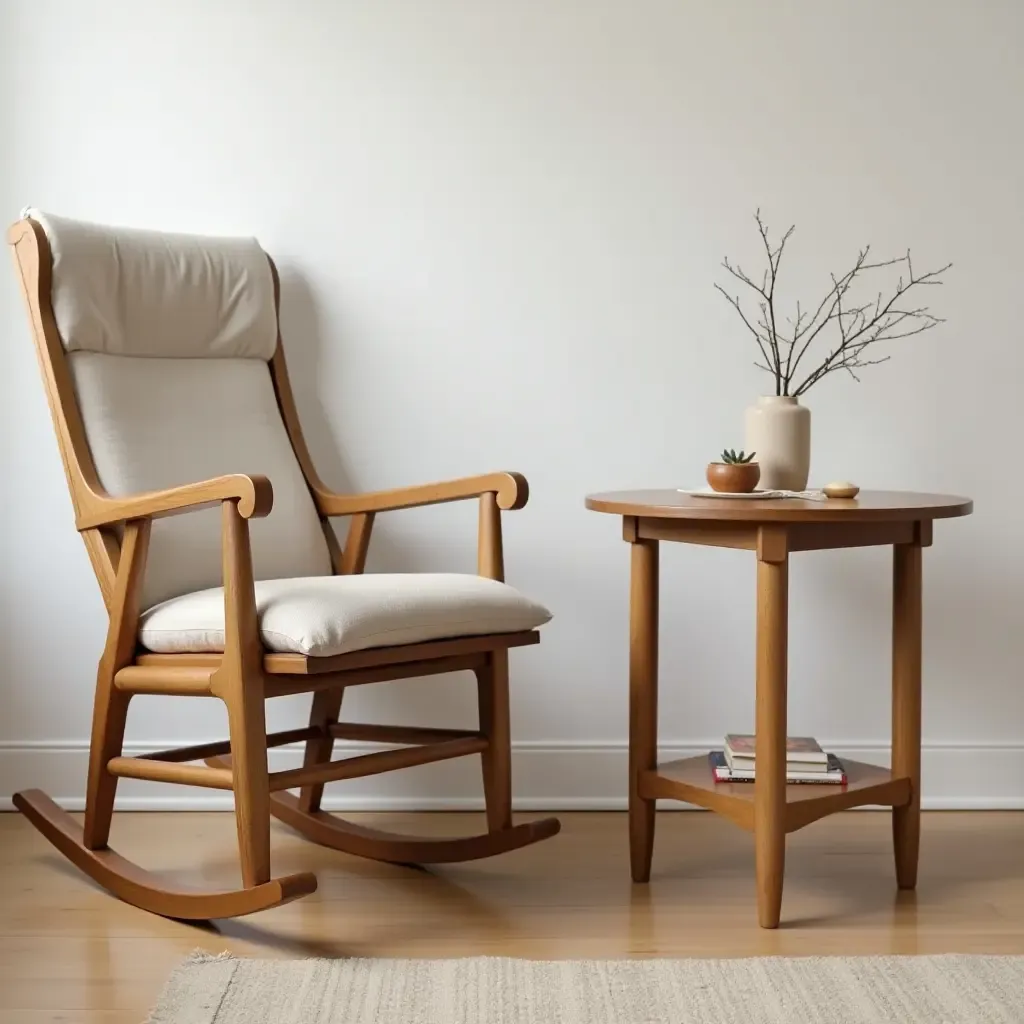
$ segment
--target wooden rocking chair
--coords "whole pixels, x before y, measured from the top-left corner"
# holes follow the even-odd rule
[[[520,848],[558,833],[557,818],[512,825],[507,649],[535,643],[549,612],[504,584],[500,509],[520,509],[527,501],[526,480],[509,472],[355,496],[331,493],[313,468],[291,392],[279,332],[277,271],[255,240],[196,237],[102,227],[30,211],[9,232],[76,516],[109,613],[109,629],[97,676],[84,828],[38,789],[15,794],[15,804],[60,851],[109,891],[144,910],[179,919],[230,918],[282,904],[315,891],[314,874],[270,877],[270,814],[321,845],[396,864],[468,861]],[[233,790],[243,888],[217,892],[164,888],[152,875],[107,848],[116,788],[121,777]],[[320,810],[324,784],[471,754],[481,755],[488,832],[452,839],[389,834],[343,821]],[[479,501],[478,574],[362,574],[375,516],[378,512],[471,498]],[[339,722],[343,693],[348,686],[472,669],[478,682],[479,728],[473,731]],[[129,700],[147,694],[221,698],[228,709],[229,740],[125,758],[122,745]],[[266,734],[265,699],[300,692],[314,695],[308,727]],[[267,749],[305,740],[303,767],[270,773]],[[332,761],[335,739],[378,741],[395,748]],[[340,548],[327,519],[350,516],[345,546]]]

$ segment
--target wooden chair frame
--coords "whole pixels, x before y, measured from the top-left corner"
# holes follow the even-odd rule
[[[315,891],[317,878],[308,872],[273,879],[270,866],[270,815],[276,816],[313,841],[355,855],[396,863],[434,863],[472,860],[519,848],[556,834],[560,823],[554,817],[513,826],[511,808],[508,648],[538,642],[536,630],[420,643],[320,658],[265,652],[258,631],[248,520],[269,514],[274,500],[270,480],[260,476],[233,475],[128,497],[113,497],[102,488],[92,459],[51,304],[52,254],[41,224],[24,218],[8,231],[79,529],[83,537],[109,613],[109,628],[97,675],[84,822],[82,826],[38,789],[16,793],[14,803],[66,857],[121,899],[153,913],[181,919],[229,918],[279,905]],[[116,788],[121,777],[233,790],[243,888],[220,892],[166,888],[155,877],[107,848]],[[139,649],[137,639],[141,591],[152,520],[216,505],[221,506],[226,640],[223,654],[152,654]],[[336,495],[319,478],[304,440],[288,376],[280,335],[270,369],[282,418],[317,509],[337,575],[363,572],[375,516],[378,512],[466,499],[479,501],[478,573],[502,581],[504,574],[500,511],[523,508],[529,495],[525,478],[516,473],[496,473],[415,487],[356,495]],[[387,833],[350,823],[320,811],[324,784],[472,754],[481,755],[488,832],[463,838],[414,837]],[[463,670],[473,670],[478,682],[479,728],[474,730],[432,729],[340,722],[342,698],[348,686]],[[130,757],[121,756],[129,700],[147,694],[221,698],[227,707],[230,740]],[[308,727],[266,734],[265,699],[299,692],[314,695]],[[304,740],[303,767],[270,773],[267,748]],[[331,760],[336,738],[403,745],[377,753]],[[345,545],[340,547],[328,519],[350,516]],[[279,305],[279,277],[268,255]]]

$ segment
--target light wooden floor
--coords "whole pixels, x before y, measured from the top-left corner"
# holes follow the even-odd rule
[[[921,880],[917,894],[896,894],[887,814],[868,812],[840,814],[789,837],[783,929],[768,933],[755,926],[752,838],[709,813],[664,813],[659,816],[652,883],[636,887],[629,882],[625,815],[600,813],[563,815],[563,834],[536,847],[487,861],[426,871],[379,865],[316,848],[275,824],[275,872],[315,869],[320,891],[305,900],[253,917],[200,927],[155,918],[115,901],[63,861],[17,814],[0,815],[0,1024],[57,1021],[139,1024],[174,964],[193,949],[288,957],[515,955],[534,958],[975,952],[1024,953],[1024,813],[936,813],[925,815]],[[235,885],[234,820],[227,814],[117,814],[113,845],[150,868],[175,872],[183,880],[210,885]],[[462,832],[477,825],[474,815],[367,815],[360,819],[411,831]]]

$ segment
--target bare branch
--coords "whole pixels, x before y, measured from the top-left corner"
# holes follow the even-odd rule
[[[730,304],[734,307],[746,326],[754,336],[760,350],[766,362],[770,362],[770,358],[764,346],[763,340],[760,334],[749,321],[744,313],[738,296],[734,297],[729,294],[722,286],[716,283],[715,288],[721,292]],[[768,372],[775,372],[770,369]]]
[[[773,253],[767,229],[762,220],[758,208],[755,218],[768,258],[769,267],[767,271],[768,285],[766,298],[767,304],[767,318],[770,322],[770,344],[774,358],[776,385],[776,395],[782,394],[784,375],[780,339],[777,329],[774,304],[774,296],[778,270],[786,242],[795,229],[795,225],[791,226],[783,235],[777,249]],[[789,344],[786,361],[787,367],[792,355],[793,344]]]
[[[754,365],[774,375],[777,395],[800,396],[826,375],[841,369],[859,381],[858,370],[889,360],[889,355],[867,358],[865,351],[869,346],[921,334],[943,322],[924,306],[904,308],[899,299],[916,286],[942,284],[941,277],[953,264],[916,276],[909,250],[901,257],[869,262],[870,244],[859,251],[853,267],[841,276],[831,275],[831,287],[811,314],[797,301],[795,318],[785,317],[791,332],[786,336],[778,330],[776,303],[779,270],[787,242],[795,230],[792,225],[774,246],[758,209],[755,219],[767,260],[760,285],[741,268],[725,258],[722,265],[730,274],[755,293],[760,317],[750,318],[744,311],[739,295],[733,296],[720,285],[714,286],[726,297],[755,338],[764,361]],[[888,300],[884,290],[878,291],[874,300],[859,304],[852,300],[852,288],[870,272],[897,266],[904,267]],[[839,339],[823,360],[794,385],[797,373],[814,342],[830,324],[834,324]]]
[[[941,283],[937,277],[953,264],[948,264],[938,270],[931,271],[919,278],[915,277],[908,271],[908,279],[905,283],[901,274],[895,293],[887,302],[881,305],[881,297],[876,301],[874,314],[868,320],[865,307],[853,324],[847,330],[840,319],[840,344],[794,389],[793,394],[798,397],[827,374],[836,370],[858,368],[885,360],[865,360],[860,357],[861,352],[869,345],[884,341],[892,341],[922,333],[936,326],[943,321],[929,313],[926,306],[910,310],[901,310],[894,307],[897,300],[915,286],[922,283]],[[916,325],[908,330],[898,332],[897,326],[908,320],[915,321]],[[886,264],[907,261],[907,256]]]
[[[936,326],[942,321],[928,312],[926,307],[909,310],[894,308],[898,299],[916,285],[941,283],[937,278],[952,266],[952,263],[916,278],[910,271],[908,257],[904,256],[878,265],[866,265],[860,269],[872,269],[908,262],[908,279],[899,278],[895,292],[887,302],[882,302],[881,292],[875,303],[874,313],[868,318],[867,306],[859,307],[851,323],[845,326],[839,316],[840,344],[791,392],[796,396],[803,394],[815,383],[833,370],[857,368],[874,364],[876,360],[862,360],[859,355],[867,345],[894,340],[919,334]],[[895,331],[896,326],[908,319],[921,322],[908,331]]]
[[[874,360],[859,362],[852,365],[845,365],[843,367],[855,381],[859,383],[861,379],[854,370],[853,366],[860,368],[867,366],[876,365],[889,361],[892,356],[885,356]]]
[[[860,251],[854,267],[836,281],[833,274],[833,289],[826,295],[808,326],[808,332],[815,323],[822,309],[831,300],[828,312],[824,318],[805,339],[791,366],[788,368],[785,383],[787,390],[795,375],[800,363],[810,346],[827,324],[836,318],[836,311],[841,303],[843,295],[848,291],[858,273],[866,269],[873,269],[888,265],[888,263],[870,264],[865,263],[870,252],[870,244]]]
[[[767,301],[768,295],[764,288],[757,285],[738,265],[734,267],[726,257],[722,262],[722,266],[731,274],[756,292]]]

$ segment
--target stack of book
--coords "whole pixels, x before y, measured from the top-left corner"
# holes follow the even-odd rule
[[[843,765],[834,754],[824,752],[816,740],[811,737],[788,737],[787,742],[787,784],[846,784],[847,778]],[[725,751],[713,751],[708,755],[716,782],[754,782],[756,778],[756,756],[754,735],[728,734],[725,739]]]

